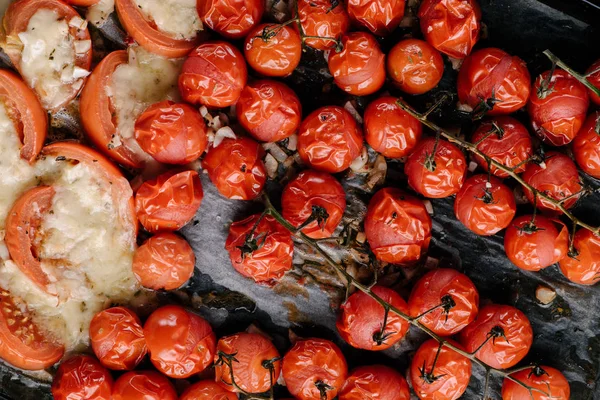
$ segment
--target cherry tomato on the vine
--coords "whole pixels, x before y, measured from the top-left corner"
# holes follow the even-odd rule
[[[266,23],[257,26],[251,30],[246,38],[244,46],[244,54],[248,63],[254,70],[263,75],[271,77],[284,77],[290,75],[296,68],[301,60],[302,50],[302,42],[299,34],[293,27]]]
[[[123,374],[114,384],[112,395],[112,400],[177,400],[177,394],[174,387],[167,377],[154,371],[133,371]]]
[[[342,2],[333,2],[330,0],[297,0],[297,12],[304,35],[314,37],[305,39],[306,45],[319,50],[327,50],[336,47],[336,40],[343,34],[347,32],[350,26],[350,19]]]
[[[600,89],[600,59],[599,59],[591,65],[586,71],[586,76],[587,80],[591,82],[595,87]],[[588,91],[590,98],[596,105],[600,105],[600,97],[589,89]],[[590,74],[589,77],[587,74]]]
[[[411,38],[402,40],[395,45],[390,51],[387,56],[387,70],[388,74],[398,88],[404,92],[411,94],[422,94],[436,87],[442,77],[444,70],[444,64],[443,59],[439,51],[425,41]]]
[[[207,380],[203,380],[190,386],[184,391],[179,400],[238,400],[238,396],[222,388],[220,385],[213,381]]]
[[[264,12],[264,0],[205,0],[197,2],[197,11],[204,25],[208,27],[224,37],[231,39],[239,39],[245,37],[254,26],[259,23]]]
[[[573,246],[574,254],[570,253],[559,262],[560,269],[567,279],[575,283],[587,285],[592,285],[600,281],[600,236],[597,236],[587,229],[580,229],[575,234],[573,242]]]
[[[539,400],[570,400],[570,389],[569,382],[559,370],[548,366],[537,366],[512,373],[511,377],[536,390],[531,391],[511,379],[505,378],[502,388],[502,400],[520,400],[524,399]]]
[[[374,34],[380,36],[384,36],[396,29],[404,16],[406,0],[348,0],[346,4],[348,14],[352,22],[356,25],[366,28]]]
[[[588,116],[583,126],[573,141],[572,148],[575,160],[580,168],[586,173],[595,178],[600,179],[600,112],[596,111]]]
[[[61,363],[53,380],[51,389],[54,400],[110,400],[113,382],[110,372],[98,362],[95,358],[85,355],[77,355]]]
[[[405,379],[400,373],[393,369],[382,365],[372,365],[359,367],[352,371],[348,377],[338,396],[339,400],[363,400],[367,399],[388,400],[410,400],[410,391],[407,383]]]

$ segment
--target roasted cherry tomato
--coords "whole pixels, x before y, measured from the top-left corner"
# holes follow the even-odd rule
[[[195,256],[193,250],[186,240],[179,236],[170,232],[161,232],[149,239],[136,250],[133,261],[132,270],[137,279],[143,287],[155,290],[174,290],[185,284],[191,277],[194,271],[195,263]]]
[[[512,306],[491,304],[481,308],[476,319],[460,333],[460,341],[468,353],[480,349],[474,354],[478,359],[493,368],[506,369],[514,366],[525,357],[531,347],[533,339],[533,332],[528,318],[519,310]]]
[[[526,166],[526,162],[533,154],[532,140],[526,128],[518,121],[512,117],[504,116],[500,116],[486,121],[480,125],[474,133],[471,141],[476,144],[477,149],[495,161],[509,168],[513,168],[515,173],[519,173],[524,171]],[[491,168],[483,157],[473,154],[474,160],[486,171],[490,170],[495,175],[501,178],[507,177],[508,173],[503,171],[492,165]]]
[[[596,112],[589,115],[573,142],[573,151],[574,157],[579,167],[586,173],[600,180],[600,112]]]
[[[352,22],[359,26],[367,28],[374,34],[380,36],[384,36],[397,28],[404,16],[405,6],[405,0],[349,0],[346,4],[348,14]]]
[[[329,70],[332,75],[337,86],[349,94],[357,96],[362,96],[372,94],[378,90],[383,86],[385,79],[385,56],[380,49],[378,44],[374,36],[365,32],[352,32],[341,36],[342,50],[329,52],[328,64]]]
[[[405,379],[400,373],[393,369],[382,365],[374,365],[372,366],[365,366],[356,368],[348,377],[343,387],[338,396],[339,400],[362,400],[367,399],[390,400],[410,400],[410,393],[408,385]]]
[[[594,86],[600,89],[600,59],[599,59],[591,65],[586,72],[587,78]],[[600,96],[588,89],[588,91],[590,98],[596,105],[600,105]],[[590,74],[589,77],[587,74]]]
[[[550,71],[546,71],[535,79],[527,109],[532,122],[533,129],[541,139],[555,146],[561,146],[567,144],[573,140],[579,131],[585,120],[589,103],[589,98],[586,87],[565,71],[557,68],[549,79]]]
[[[241,221],[231,224],[228,236],[224,247],[229,253],[231,262],[235,270],[244,276],[252,279],[257,282],[269,284],[279,279],[292,267],[293,255],[293,245],[291,234],[271,216],[265,216],[261,218],[260,214],[256,214]]]
[[[350,19],[342,2],[331,2],[331,0],[298,0],[296,8],[302,29],[305,35],[319,37],[329,39],[322,39],[312,38],[305,40],[305,44],[313,48],[321,50],[325,50],[334,48],[336,44],[336,40],[342,35],[347,32],[350,26]]]
[[[333,400],[346,380],[348,372],[347,363],[341,351],[334,343],[324,339],[314,338],[309,338],[296,343],[283,358],[282,373],[288,390],[297,400]]]
[[[184,391],[179,400],[238,400],[238,396],[235,394],[227,391],[214,381],[204,380],[190,386]]]
[[[358,157],[363,147],[362,131],[350,113],[343,108],[336,106],[327,106],[318,109],[307,116],[300,126],[298,140],[298,153],[304,162],[316,169],[332,173],[340,172],[348,168],[354,159]]]
[[[144,182],[135,194],[135,205],[138,218],[145,229],[151,232],[178,230],[185,225],[193,218],[200,206],[203,196],[201,181],[196,171],[188,170],[180,172],[169,172],[159,175],[156,179]]]
[[[554,368],[546,366],[537,366],[512,373],[511,377],[523,383],[528,386],[544,392],[530,391],[519,384],[510,379],[505,378],[502,388],[502,400],[518,400],[530,398],[533,400],[570,400],[570,390],[569,383],[562,373]]]
[[[232,386],[231,375],[232,368],[235,382],[239,388],[249,393],[262,393],[269,390],[279,377],[281,369],[280,354],[270,340],[262,335],[254,333],[239,333],[234,335],[221,338],[218,343],[215,359],[215,369],[216,381],[225,389],[232,392],[238,391]]]
[[[161,307],[152,313],[144,325],[144,335],[152,363],[162,373],[172,378],[186,378],[204,370],[212,364],[216,346],[216,338],[209,323],[198,315],[187,311],[183,307],[172,305]]]
[[[153,371],[136,371],[126,373],[117,379],[114,385],[112,395],[112,400],[177,400],[177,394],[172,384],[165,376]]]
[[[132,370],[142,361],[147,352],[146,344],[140,320],[136,314],[130,310],[124,307],[113,307],[100,312],[95,315],[90,324],[90,341],[95,354],[103,365],[108,368],[114,370]]]
[[[458,147],[448,141],[429,137],[420,141],[408,158],[405,164],[404,172],[408,178],[408,182],[411,188],[422,195],[429,198],[444,198],[457,193],[461,188],[464,182],[467,170],[466,160],[464,155]]]
[[[400,158],[409,154],[421,137],[422,131],[422,124],[416,119],[400,108],[396,103],[397,99],[391,96],[384,96],[370,103],[367,107],[364,114],[364,121],[365,137],[367,142],[372,148],[386,157],[391,158]]]
[[[427,41],[439,51],[457,59],[462,59],[469,55],[473,47],[478,40],[481,27],[481,10],[476,0],[425,0],[421,4],[418,14],[421,30]]]
[[[432,222],[423,202],[399,189],[393,188],[385,188],[378,191],[370,200],[364,224],[365,233],[371,249],[378,260],[395,264],[410,264],[418,261],[427,250],[431,239]]]
[[[422,400],[455,400],[461,397],[468,385],[471,377],[471,361],[453,350],[444,346],[440,348],[439,344],[435,339],[430,339],[421,345],[412,359],[409,371],[411,383],[416,394]],[[461,348],[456,342],[449,340],[454,345]]]
[[[284,84],[276,81],[268,80],[261,80],[249,84],[244,88],[236,105],[237,118],[241,125],[257,140],[268,142],[274,142],[282,140],[290,136],[296,132],[300,124],[302,116],[302,107],[300,101],[294,91]]]
[[[77,355],[61,363],[53,380],[51,389],[54,400],[110,400],[113,382],[110,372],[92,357],[84,355]]]
[[[231,39],[240,39],[247,35],[254,26],[260,22],[264,11],[264,0],[204,0],[197,2],[197,11],[204,25],[208,27],[224,37]]]
[[[301,173],[286,186],[282,195],[282,216],[295,227],[304,226],[302,232],[312,238],[317,239],[331,237],[342,219],[346,206],[345,192],[341,184],[331,175],[316,171],[308,170]],[[312,216],[312,221],[307,220]]]
[[[567,279],[575,283],[587,285],[592,285],[600,281],[600,237],[594,234],[590,231],[586,229],[581,229],[575,233],[573,244],[574,251],[570,253],[559,262],[560,269]]]
[[[361,291],[357,291],[349,297],[345,303],[340,307],[340,313],[337,320],[336,326],[341,337],[353,347],[366,350],[386,350],[402,339],[408,331],[409,323],[393,312],[389,312],[384,327],[385,315],[385,310],[379,303]],[[393,290],[382,286],[373,286],[372,291],[383,300],[407,314],[408,310],[407,304],[401,296]]]
[[[225,139],[216,147],[211,147],[202,162],[202,167],[207,171],[211,181],[222,195],[230,199],[250,200],[256,198],[261,192],[266,181],[266,170],[262,159],[264,151],[260,144],[249,138],[240,137],[236,139]]]
[[[290,75],[296,68],[300,62],[302,51],[302,42],[300,36],[296,30],[292,27],[266,23],[257,26],[251,30],[246,38],[244,46],[244,54],[249,65],[256,71],[264,76],[273,77],[284,77]]]
[[[389,52],[387,58],[387,68],[388,74],[396,86],[404,92],[411,94],[422,94],[432,89],[437,86],[441,79],[444,71],[444,63],[441,55],[439,51],[425,41],[411,38],[400,41]]]
[[[453,269],[440,268],[429,272],[420,279],[413,288],[408,303],[410,317],[417,317],[421,315],[419,322],[440,336],[450,336],[459,332],[475,319],[479,305],[479,294],[473,282],[465,275]]]
[[[200,104],[210,107],[227,107],[236,103],[247,81],[247,67],[243,56],[238,49],[229,43],[221,41],[204,42],[191,52],[183,65],[179,79],[179,89],[184,100],[193,104]]]
[[[516,204],[513,191],[500,180],[494,177],[483,174],[475,175],[467,179],[456,197],[454,205],[455,217],[469,229],[479,235],[488,236],[493,235],[508,226],[515,216],[516,210]]]

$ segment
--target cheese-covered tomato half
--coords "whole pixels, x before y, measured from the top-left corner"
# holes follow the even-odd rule
[[[173,385],[168,378],[155,371],[133,371],[126,373],[118,378],[115,382],[112,393],[112,400],[132,400],[136,399],[151,400],[178,400],[177,394]]]
[[[304,35],[309,36],[316,36],[321,38],[308,38],[304,41],[306,45],[319,50],[326,50],[334,48],[337,40],[343,34],[347,32],[350,26],[350,19],[343,3],[339,2],[332,2],[329,0],[298,0],[296,10],[300,22]]]
[[[249,65],[258,73],[270,77],[284,77],[290,75],[296,68],[300,62],[302,51],[302,43],[299,33],[292,27],[265,23],[257,26],[248,33],[244,45],[244,55]]]
[[[559,263],[560,268],[565,277],[572,282],[585,285],[592,285],[600,281],[600,237],[587,229],[580,229],[575,233],[572,245],[573,248]]]
[[[202,167],[208,172],[209,178],[223,196],[231,199],[250,200],[256,198],[261,192],[266,181],[266,170],[262,158],[265,152],[259,143],[249,138],[241,137],[237,139],[225,139],[216,147],[211,147],[202,162]]]
[[[207,380],[203,380],[190,386],[184,391],[179,400],[238,400],[238,396],[235,394],[225,390],[220,385],[213,381]]]
[[[600,112],[596,111],[588,116],[583,126],[574,140],[572,148],[574,157],[577,164],[584,172],[595,178],[600,179]]]
[[[78,355],[72,357],[60,364],[56,374],[54,377],[51,389],[53,398],[57,400],[91,399],[98,400],[110,400],[113,384],[113,380],[108,370],[104,367],[94,358],[86,355]]]
[[[505,378],[502,388],[502,400],[518,400],[530,397],[533,392],[533,398],[541,400],[551,399],[558,400],[570,400],[570,389],[569,382],[561,372],[554,368],[547,366],[536,366],[518,371],[510,375],[511,378]],[[513,381],[513,379],[537,390],[528,391],[530,390],[525,388],[519,383]],[[546,393],[547,396],[541,393]]]
[[[243,56],[239,50],[229,43],[221,41],[204,42],[191,52],[182,67],[179,79],[179,90],[184,100],[190,103],[220,108],[230,106],[236,103],[247,81],[247,67]]]
[[[72,7],[59,0],[19,0],[10,4],[3,17],[3,29],[0,35],[0,45],[29,86],[36,92],[44,108],[50,111],[56,111],[65,106],[78,95],[90,71],[92,59],[92,46],[87,24]]]
[[[399,89],[408,94],[422,94],[427,92],[437,86],[443,76],[444,68],[444,64],[443,59],[439,51],[425,41],[411,38],[400,41],[389,52],[387,58],[387,67],[388,75]]]
[[[586,76],[587,80],[591,82],[596,88],[600,89],[600,59],[599,59],[591,65],[586,71]],[[589,88],[588,91],[591,101],[593,101],[596,105],[600,105],[600,96],[599,96],[591,90]]]
[[[392,368],[381,365],[359,367],[352,371],[348,377],[338,396],[339,400],[362,400],[366,398],[370,399],[389,400],[410,400],[410,391],[407,383],[404,377],[398,372]]]
[[[204,0],[197,2],[197,11],[204,25],[208,27],[224,37],[231,39],[240,39],[246,36],[254,26],[260,22],[264,11],[264,0]]]
[[[369,203],[364,225],[366,236],[371,249],[378,260],[394,264],[409,265],[419,260],[427,250],[430,242],[432,225],[431,218],[423,202],[401,190],[396,188],[385,188],[378,191],[372,198]]]
[[[366,28],[374,34],[380,36],[384,36],[397,28],[404,16],[405,8],[405,0],[349,0],[346,4],[348,14],[352,22],[356,25]]]

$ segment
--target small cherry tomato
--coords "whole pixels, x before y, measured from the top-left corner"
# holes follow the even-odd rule
[[[569,143],[574,139],[584,122],[589,104],[589,98],[586,87],[564,70],[556,69],[549,80],[550,71],[545,72],[537,77],[533,86],[527,109],[532,122],[533,129],[541,139],[555,146],[561,146]]]
[[[492,176],[484,174],[475,175],[467,179],[455,199],[454,208],[455,215],[458,220],[470,230],[479,235],[488,236],[493,235],[508,226],[513,219],[516,213],[516,204],[513,191],[509,188],[500,180]]]
[[[398,88],[404,92],[410,94],[422,94],[427,92],[437,86],[441,79],[444,71],[444,63],[441,55],[439,51],[425,41],[411,38],[402,40],[393,47],[388,54],[387,59],[387,70],[388,74]]]
[[[570,390],[569,383],[562,373],[558,370],[554,368],[546,366],[537,367],[537,366],[512,373],[511,377],[521,382],[530,387],[541,391],[531,391],[510,379],[505,378],[502,388],[502,400],[518,400],[531,398],[533,400],[570,400]]]
[[[54,400],[110,400],[113,382],[110,372],[92,357],[84,355],[79,355],[70,358],[62,363],[61,363],[53,380],[51,389]]]
[[[124,307],[113,307],[102,311],[94,316],[90,324],[90,341],[95,354],[103,365],[107,368],[114,370],[132,370],[142,361],[147,352],[146,344],[140,320],[136,314],[130,310]]]
[[[198,315],[187,311],[183,307],[172,305],[161,307],[151,314],[144,325],[143,331],[152,363],[162,373],[172,378],[186,378],[203,371],[211,365],[215,354],[216,338],[209,323]]]
[[[185,101],[196,105],[201,104],[206,106],[219,108],[231,106],[236,103],[247,81],[247,67],[243,56],[237,48],[227,42],[219,41],[205,42],[192,51],[184,63],[179,78],[179,88],[182,97]]]
[[[399,189],[393,188],[383,188],[374,195],[369,203],[364,225],[365,233],[371,249],[378,260],[395,264],[410,264],[418,261],[427,250],[431,239],[432,222],[423,202]]]
[[[364,121],[365,137],[368,144],[376,151],[389,158],[400,158],[408,155],[415,146],[421,137],[422,133],[422,124],[416,119],[400,108],[396,102],[396,98],[389,96],[384,96],[370,103],[367,107],[364,114]]]
[[[349,297],[345,303],[340,307],[340,312],[336,324],[337,329],[341,337],[353,347],[366,350],[377,351],[388,349],[401,340],[406,334],[409,328],[409,323],[393,312],[389,312],[386,320],[384,308],[376,301],[361,291],[357,291]],[[382,286],[373,286],[372,291],[383,300],[407,314],[408,310],[407,304],[401,296],[393,290]]]
[[[332,342],[324,339],[314,338],[309,338],[297,342],[283,358],[282,373],[288,390],[297,400],[333,400],[346,380],[348,372],[347,363],[340,349]]]
[[[161,232],[147,240],[144,244],[137,248],[134,254],[132,269],[134,274],[138,281],[143,287],[155,290],[174,290],[184,285],[191,277],[194,271],[195,263],[195,256],[193,250],[186,240],[179,236],[170,232]]]
[[[600,89],[600,59],[599,59],[591,65],[586,72],[586,76],[588,81],[592,83],[595,87]],[[588,88],[588,93],[591,99],[596,105],[600,105],[600,97],[589,89]]]
[[[330,0],[298,0],[296,9],[304,35],[316,37],[320,38],[310,38],[305,40],[306,45],[319,50],[326,50],[334,48],[336,44],[336,40],[342,35],[347,32],[350,26],[350,19],[342,2],[333,2]],[[330,40],[322,38],[330,38]]]
[[[135,196],[135,205],[138,218],[146,230],[153,233],[164,230],[170,231],[177,230],[185,225],[193,218],[200,206],[203,196],[201,181],[196,171],[189,170],[180,172],[171,171],[160,175],[155,179],[144,182],[138,190]]]
[[[423,315],[419,320],[419,322],[440,336],[450,336],[459,332],[475,319],[479,305],[479,294],[473,282],[465,275],[453,269],[440,268],[429,272],[422,277],[413,288],[408,303],[410,317],[416,317]]]
[[[447,55],[459,59],[464,58],[470,54],[471,50],[478,40],[481,27],[481,10],[476,0],[425,0],[421,4],[418,14],[421,30],[425,38],[434,48]]]
[[[471,361],[453,350],[444,346],[440,348],[439,344],[435,339],[430,339],[423,343],[419,348],[412,359],[409,371],[411,383],[416,394],[422,400],[455,400],[461,397],[468,385],[471,377]],[[456,342],[449,340],[454,345],[461,348]]]
[[[177,400],[177,394],[174,387],[166,377],[154,371],[132,371],[124,374],[115,382],[112,394],[112,400]]]
[[[239,123],[256,139],[260,141],[273,142],[283,140],[296,132],[300,124],[302,115],[302,107],[300,101],[294,91],[284,84],[273,80],[262,80],[248,84],[243,90],[236,106],[236,113]]]
[[[217,383],[227,390],[233,392],[237,391],[232,384],[231,373],[233,368],[233,377],[238,387],[249,393],[263,393],[269,390],[279,377],[281,369],[280,354],[269,339],[260,334],[244,332],[221,338],[218,343],[215,359],[215,378]]]
[[[266,181],[266,170],[262,158],[265,152],[260,144],[249,138],[240,137],[236,139],[225,139],[216,147],[210,148],[202,162],[202,167],[208,172],[209,178],[223,196],[230,199],[250,200],[256,198],[261,192]]]
[[[352,32],[341,36],[342,51],[331,51],[328,60],[328,66],[336,84],[339,88],[352,95],[359,96],[369,95],[379,90],[383,85],[385,81],[385,56],[382,52],[374,36],[368,33],[362,32]]]
[[[314,239],[318,239],[331,237],[342,219],[346,206],[346,195],[342,186],[332,175],[316,171],[308,170],[301,173],[294,179],[288,183],[283,192],[281,201],[283,217],[295,227],[303,226],[302,233]],[[310,216],[314,217],[311,223],[306,224]]]
[[[519,173],[524,171],[526,166],[526,162],[533,154],[532,140],[526,128],[518,121],[512,117],[504,116],[500,116],[486,121],[480,125],[474,133],[471,141],[476,144],[477,149],[495,161],[509,168],[514,168],[514,172]],[[508,173],[501,170],[494,166],[489,167],[487,162],[484,158],[474,154],[472,158],[486,171],[490,170],[493,174],[501,178],[508,177]]]
[[[452,195],[458,193],[464,182],[467,170],[466,160],[464,155],[458,147],[448,141],[429,137],[420,141],[408,158],[405,164],[404,171],[407,177],[410,187],[418,193],[429,198],[444,198]]]
[[[197,2],[197,11],[204,25],[208,27],[224,37],[231,39],[240,39],[247,35],[252,28],[259,23],[264,12],[264,0],[204,0]]]
[[[185,390],[179,399],[180,400],[238,400],[238,396],[235,394],[227,391],[214,381],[204,380],[192,385]]]
[[[598,111],[589,115],[573,142],[573,154],[578,166],[587,174],[595,178],[600,179],[600,113]]]
[[[225,249],[229,252],[230,259],[234,269],[244,276],[252,279],[257,282],[268,284],[278,280],[292,267],[293,255],[293,245],[291,234],[273,218],[269,216],[260,217],[260,213],[231,224],[225,245]]]
[[[533,332],[528,318],[519,310],[512,306],[491,304],[481,308],[476,319],[460,333],[460,341],[468,353],[480,349],[474,354],[478,359],[493,368],[506,369],[514,366],[526,356],[532,344],[533,338]]]
[[[266,23],[257,26],[249,32],[244,44],[244,54],[249,65],[256,71],[264,76],[273,77],[284,77],[290,75],[296,68],[301,60],[302,50],[302,42],[300,36],[296,30],[292,27]]]
[[[352,22],[371,31],[374,35],[384,36],[396,29],[400,23],[404,16],[405,8],[405,0],[349,0],[346,5],[348,14]]]
[[[586,285],[592,285],[600,281],[600,237],[594,234],[590,231],[586,229],[581,229],[575,233],[573,244],[574,253],[570,253],[559,262],[560,269],[567,279],[575,283]]]
[[[358,157],[363,147],[362,131],[350,113],[342,107],[334,106],[327,106],[315,110],[304,119],[299,128],[298,143],[298,152],[303,161],[315,169],[332,173],[340,172],[348,168],[354,159]]]
[[[382,365],[374,365],[372,366],[364,366],[356,368],[348,377],[343,387],[338,396],[339,400],[363,400],[367,399],[388,400],[410,400],[410,393],[408,385],[405,379],[400,373],[393,369]]]

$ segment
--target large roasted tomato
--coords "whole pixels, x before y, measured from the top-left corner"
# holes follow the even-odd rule
[[[432,89],[437,86],[441,79],[444,71],[444,63],[440,52],[428,43],[422,40],[410,38],[398,42],[389,52],[387,58],[387,68],[388,74],[396,86],[404,92],[411,94],[422,94]]]
[[[365,233],[371,249],[378,260],[395,264],[410,264],[420,259],[427,250],[431,239],[431,218],[422,202],[415,197],[395,188],[385,188],[378,191],[370,201],[364,223]]]
[[[284,77],[290,75],[296,68],[300,61],[302,53],[302,42],[300,36],[296,30],[292,27],[266,23],[257,26],[251,30],[246,38],[244,46],[244,54],[248,63],[254,70],[263,75],[271,77]]]
[[[505,378],[502,388],[502,400],[518,400],[530,398],[533,400],[570,400],[570,391],[569,382],[559,370],[548,366],[536,366],[513,373],[511,377],[528,386],[540,391],[531,391],[511,379]]]
[[[600,112],[597,111],[589,115],[580,131],[573,141],[573,152],[575,160],[580,168],[586,173],[600,180]]]
[[[587,79],[596,87],[600,89],[600,59],[599,59],[591,65],[586,72]],[[596,105],[600,105],[600,96],[596,95],[595,93],[588,89],[588,91],[590,98]],[[590,74],[589,77],[587,74]]]
[[[359,367],[352,371],[338,395],[339,400],[362,400],[366,399],[389,400],[410,400],[410,393],[408,385],[405,379],[400,373],[393,369],[382,365],[374,365]]]
[[[199,316],[191,312],[186,311],[183,307],[171,305],[161,307],[152,313],[144,325],[143,331],[151,361],[160,372],[172,378],[187,378],[204,370],[212,364],[216,346],[216,338],[209,323]]]
[[[51,389],[54,400],[86,400],[90,399],[99,400],[110,400],[113,382],[110,372],[104,367],[94,358],[86,355],[77,355],[61,363],[53,380]]]
[[[533,339],[533,332],[528,318],[519,310],[512,306],[491,304],[481,308],[476,319],[460,333],[460,340],[468,353],[480,349],[474,354],[478,359],[493,368],[504,369],[514,366],[525,357],[531,347]]]
[[[408,303],[410,317],[420,317],[419,322],[437,334],[443,336],[450,336],[456,334],[474,320],[477,314],[479,305],[479,294],[473,282],[465,275],[453,269],[440,268],[424,275],[413,288]]]
[[[575,233],[573,244],[574,253],[570,253],[559,262],[560,269],[567,279],[575,283],[587,285],[592,285],[600,281],[600,237],[594,234],[590,231],[586,229],[581,229]]]
[[[114,384],[112,395],[112,400],[177,400],[177,394],[174,387],[166,377],[154,371],[133,371],[123,374]]]
[[[316,49],[323,50],[334,48],[336,44],[336,40],[342,35],[347,32],[350,26],[350,20],[343,3],[329,0],[298,0],[296,8],[303,32],[306,37],[305,44]]]
[[[375,300],[361,291],[357,291],[349,297],[341,307],[336,326],[341,337],[353,347],[366,350],[386,350],[402,339],[406,334],[410,326],[408,322],[393,312],[389,312],[386,319],[384,308]],[[391,289],[381,286],[376,286],[371,289],[375,295],[408,315],[408,308],[406,303],[398,293]]]
[[[236,394],[229,392],[221,387],[220,385],[213,381],[207,380],[203,380],[190,386],[184,391],[179,400],[238,400],[238,396]]]
[[[349,0],[346,4],[348,14],[352,22],[359,26],[367,28],[374,34],[380,36],[386,35],[397,28],[404,16],[405,8],[405,0]]]
[[[197,2],[197,11],[204,25],[223,36],[230,39],[239,39],[245,37],[255,25],[259,23],[262,17],[264,10],[264,0],[205,0]]]

